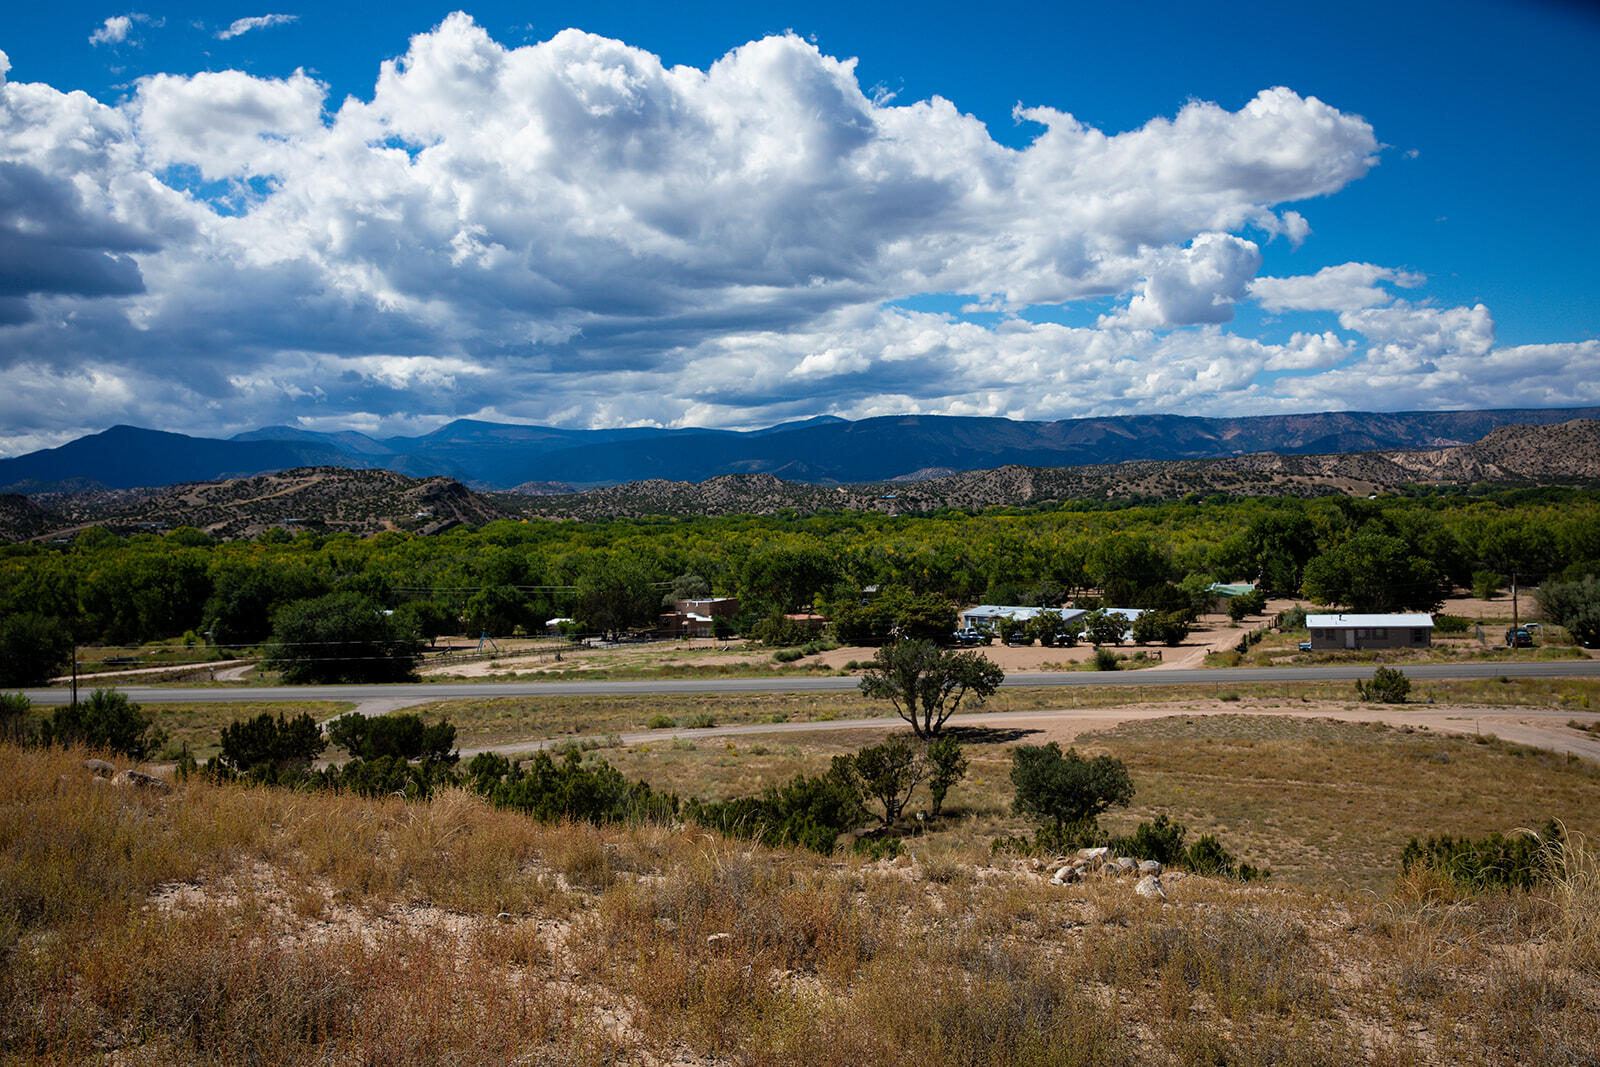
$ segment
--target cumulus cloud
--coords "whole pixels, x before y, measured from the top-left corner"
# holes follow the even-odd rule
[[[1105,134],[1048,105],[1018,108],[1036,135],[1020,149],[997,144],[980,121],[940,98],[908,102],[862,91],[854,66],[790,34],[749,42],[705,68],[673,67],[626,43],[569,30],[537,45],[509,49],[457,13],[378,69],[370,98],[333,101],[314,77],[261,78],[234,70],[143,77],[115,106],[47,85],[0,82],[0,412],[26,440],[101,428],[112,420],[212,432],[281,422],[414,430],[420,420],[470,416],[568,424],[754,425],[820,413],[945,412],[1051,418],[1139,410],[1225,413],[1346,406],[1364,379],[1389,381],[1385,407],[1520,403],[1528,384],[1479,389],[1500,364],[1488,314],[1394,299],[1423,278],[1359,262],[1296,277],[1259,278],[1262,240],[1309,241],[1304,201],[1336,193],[1375,166],[1379,144],[1366,121],[1286,88],[1268,88],[1236,112],[1200,100],[1124,133]],[[1226,329],[1247,297],[1269,310],[1323,311],[1339,319],[1272,342]],[[1029,311],[1093,299],[1121,304],[1090,328],[1035,321]],[[1566,402],[1597,398],[1594,351],[1581,346],[1537,359],[1574,358]],[[983,311],[984,323],[897,306],[933,293]],[[68,410],[41,400],[75,375],[94,382],[93,401]]]
[[[1101,318],[1101,326],[1116,325],[1150,329],[1232,321],[1235,302],[1243,297],[1247,285],[1261,265],[1261,256],[1256,244],[1229,234],[1201,234],[1184,250],[1159,252],[1138,292],[1122,312]]]
[[[240,18],[233,21],[228,28],[217,32],[216,37],[221,40],[229,40],[255,30],[296,22],[299,16],[290,14],[268,14],[268,15]]]
[[[88,39],[89,43],[95,46],[120,44],[126,40],[137,16],[133,15],[121,15],[106,18],[102,26],[91,33]]]
[[[1362,263],[1352,262],[1324,268],[1313,275],[1257,278],[1249,284],[1249,294],[1266,310],[1276,312],[1287,310],[1351,312],[1389,304],[1395,297],[1377,283],[1386,282],[1405,288],[1416,288],[1426,283],[1425,275]]]

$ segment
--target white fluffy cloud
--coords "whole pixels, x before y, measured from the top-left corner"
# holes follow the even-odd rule
[[[1286,277],[1257,277],[1249,286],[1249,293],[1264,309],[1275,312],[1287,310],[1351,312],[1389,304],[1395,298],[1389,291],[1379,286],[1379,281],[1414,289],[1427,281],[1424,275],[1361,263],[1347,263],[1324,268],[1313,275]]]
[[[125,41],[133,25],[134,17],[129,15],[107,17],[101,26],[91,33],[88,39],[91,45],[115,45]]]
[[[1380,146],[1366,121],[1285,88],[1266,89],[1237,112],[1199,101],[1123,134],[1106,134],[1046,105],[1017,109],[1038,135],[1020,150],[998,144],[979,121],[939,98],[900,105],[862,92],[854,67],[791,35],[750,42],[702,70],[665,66],[651,53],[570,29],[539,45],[508,49],[458,13],[379,69],[370,98],[335,101],[305,72],[274,80],[231,70],[144,78],[115,106],[39,84],[0,83],[0,413],[16,434],[6,452],[123,421],[216,433],[281,422],[401,430],[459,415],[589,425],[628,423],[751,425],[828,411],[849,417],[900,410],[1060,418],[1131,410],[1237,412],[1352,406],[1506,405],[1540,390],[1500,378],[1488,312],[1397,302],[1385,286],[1417,287],[1421,277],[1357,262],[1291,278],[1259,278],[1262,240],[1307,241],[1311,223],[1290,205],[1337,192],[1375,166]],[[1237,307],[1251,298],[1266,311],[1337,311],[1338,320],[1273,343],[1228,332]],[[1598,399],[1593,344],[1521,355],[1542,363],[1575,360],[1564,403]],[[1036,322],[1035,310],[1092,298],[1119,304],[1092,328]],[[987,323],[898,309],[898,303],[943,293],[988,312]],[[76,377],[97,384],[71,409],[40,400]],[[1379,403],[1358,386],[1379,379],[1394,383]],[[229,28],[240,33],[272,23],[260,15]]]
[[[216,37],[221,40],[228,40],[255,30],[292,23],[298,20],[298,16],[290,14],[269,14],[267,15],[240,18],[233,21],[227,29],[217,32]]]

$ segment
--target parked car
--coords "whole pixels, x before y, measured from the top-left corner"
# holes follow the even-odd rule
[[[1528,647],[1533,647],[1534,641],[1532,632],[1525,626],[1506,630],[1505,644],[1509,647],[1517,648]]]
[[[1311,652],[1313,648],[1312,642],[1308,640],[1299,642],[1298,646],[1299,652]]]
[[[972,628],[965,628],[954,631],[953,639],[957,644],[966,645],[976,645],[982,643],[985,635],[980,631]]]

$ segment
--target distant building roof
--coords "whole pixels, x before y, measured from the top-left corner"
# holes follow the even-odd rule
[[[1249,594],[1254,591],[1257,586],[1253,583],[1219,583],[1209,585],[1207,592],[1212,594],[1230,598]]]
[[[1430,615],[1423,613],[1405,613],[1401,614],[1322,614],[1308,615],[1306,621],[1308,628],[1329,628],[1350,627],[1371,628],[1375,627],[1414,628],[1433,627],[1434,621]]]
[[[1069,621],[1085,614],[1081,609],[1063,609],[1008,605],[985,605],[981,604],[961,611],[960,616],[965,619],[994,620],[1007,617],[1024,622],[1035,618],[1046,611],[1052,611],[1060,615],[1064,620]]]

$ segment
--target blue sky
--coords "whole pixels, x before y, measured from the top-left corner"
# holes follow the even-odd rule
[[[756,426],[825,412],[850,417],[908,411],[1046,418],[1156,411],[1229,415],[1310,410],[1558,406],[1600,403],[1600,301],[1595,301],[1600,18],[1586,3],[1270,5],[510,4],[319,7],[61,3],[0,14],[0,455],[30,451],[120,422],[217,435],[269,424],[416,433],[458,416],[582,426],[634,424]]]

